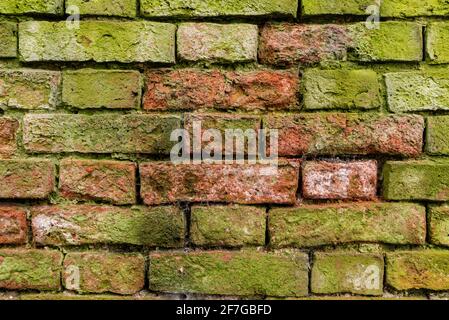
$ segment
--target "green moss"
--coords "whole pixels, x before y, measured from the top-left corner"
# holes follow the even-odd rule
[[[45,14],[55,14],[62,15],[63,11],[64,1],[62,0],[2,0],[0,3],[0,14],[26,14],[30,13]]]
[[[68,10],[69,6],[75,6],[79,8],[81,15],[110,16],[136,17],[136,0],[91,0],[87,1],[83,0],[67,0],[65,5],[67,9],[66,10],[68,14],[72,13]]]
[[[427,47],[427,51],[428,57],[432,63],[438,64],[443,63],[449,63],[449,45],[447,41],[449,34],[449,23],[441,22],[434,22],[429,24],[426,31]]]
[[[430,205],[429,208],[429,218],[428,225],[430,238],[430,242],[434,244],[439,245],[449,246],[449,205]]]
[[[390,0],[386,1],[383,1],[381,7],[381,17],[408,17],[431,16],[445,16],[449,13],[449,9],[445,0]]]
[[[15,58],[17,54],[17,26],[15,23],[3,22],[0,25],[0,58]]]
[[[374,4],[373,0],[347,0],[343,1],[327,0],[322,0],[318,1],[314,0],[302,0],[302,13],[304,16],[323,15],[367,15],[366,8]]]

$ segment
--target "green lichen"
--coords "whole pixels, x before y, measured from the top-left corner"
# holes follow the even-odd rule
[[[449,62],[449,45],[447,41],[449,34],[449,23],[441,22],[434,22],[429,24],[426,30],[427,48],[427,53],[431,63],[440,64]]]
[[[449,155],[449,137],[448,133],[449,121],[449,116],[436,116],[434,117],[428,117],[427,120],[426,143],[426,152],[433,155]]]
[[[136,17],[136,0],[91,0],[87,1],[83,0],[66,0],[66,11],[69,15],[73,13],[68,10],[71,6],[75,6],[78,8],[81,15],[111,16]]]
[[[17,26],[15,23],[3,22],[0,25],[0,58],[15,58],[17,54]]]
[[[390,0],[386,1],[382,1],[381,8],[381,17],[409,17],[432,16],[446,16],[449,12],[449,8],[447,4],[446,0]]]
[[[347,0],[343,1],[327,0],[302,0],[302,13],[304,16],[323,15],[368,15],[366,9],[374,3],[372,0]]]
[[[2,0],[0,4],[0,14],[32,14],[30,13],[39,14],[54,14],[61,15],[63,14],[64,0]]]
[[[449,246],[449,205],[431,205],[429,209],[429,219],[428,224],[430,239],[431,243],[438,245]]]

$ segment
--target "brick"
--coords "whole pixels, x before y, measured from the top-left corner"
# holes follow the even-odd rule
[[[51,250],[19,249],[1,249],[0,252],[0,283],[0,288],[12,290],[51,290],[55,291],[60,289],[60,275],[63,256],[59,251]]]
[[[180,0],[163,1],[145,0],[141,0],[141,12],[143,16],[160,18],[163,17],[186,18],[201,17],[227,17],[231,16],[238,17],[258,17],[260,16],[265,17],[269,16],[274,17],[297,17],[298,0],[228,0],[225,2],[217,2],[214,0],[195,0],[187,2]]]
[[[381,106],[380,87],[377,73],[371,70],[328,70],[310,69],[305,71],[303,76],[304,90],[304,106],[306,110],[343,109],[349,110],[356,109],[364,110],[371,109],[377,109]]]
[[[314,263],[312,268],[311,281],[311,289],[313,293],[322,294],[345,293],[350,293],[364,295],[382,295],[383,287],[384,265],[383,256],[378,254],[363,254],[339,252],[333,253],[316,252],[314,255]]]
[[[136,165],[130,162],[108,161],[66,159],[60,162],[60,173],[59,188],[62,196],[69,199],[88,200],[98,200],[118,204],[132,204],[136,202],[136,178]]]
[[[143,289],[145,278],[145,261],[143,256],[139,254],[126,253],[122,254],[98,251],[100,252],[69,252],[64,259],[64,265],[63,282],[66,289],[73,290],[82,293],[102,293],[133,294]]]
[[[27,241],[27,211],[23,208],[18,206],[10,205],[0,205],[0,244],[25,244]]]
[[[127,63],[136,62],[175,63],[175,32],[176,26],[172,24],[144,21],[140,22],[134,21],[130,22],[118,21],[82,21],[79,29],[67,28],[66,22],[27,21],[19,24],[19,50],[21,60],[26,62],[41,61],[73,61],[118,62]]]
[[[430,242],[433,244],[445,246],[449,246],[449,206],[445,204],[441,205],[433,205],[429,206],[429,224],[428,226],[429,230]]]
[[[426,148],[425,146],[426,153],[434,155],[445,155],[449,154],[449,139],[447,136],[447,129],[449,125],[449,116],[432,116],[427,118],[426,143]]]
[[[297,93],[299,86],[299,78],[297,72],[292,70],[261,70],[232,72],[215,69],[211,70],[190,69],[169,69],[149,70],[146,74],[146,90],[143,105],[146,110],[192,110],[213,109],[224,110],[235,109],[245,111],[283,110],[294,109],[297,104]]]
[[[261,204],[266,203],[291,204],[295,202],[300,170],[294,165],[287,163],[280,163],[278,168],[268,165],[255,165],[245,164],[241,165],[211,164],[194,165],[196,164],[178,165],[166,162],[152,162],[140,164],[141,184],[141,195],[145,204],[150,205],[165,203],[171,203],[179,201],[198,202],[228,202],[240,204]]]
[[[292,297],[308,295],[308,258],[306,254],[294,252],[284,253],[268,253],[252,251],[214,251],[204,252],[199,251],[187,253],[151,253],[150,258],[150,271],[149,278],[151,291],[171,292],[251,296],[259,295],[266,296]]]
[[[386,17],[411,17],[434,16],[444,16],[449,14],[449,8],[447,4],[444,0],[391,0],[382,3],[381,8],[381,16]]]
[[[387,89],[387,96],[389,109],[393,112],[401,113],[406,112],[441,110],[449,110],[448,103],[449,105],[449,81],[447,80],[448,74],[445,72],[431,71],[425,72],[402,72],[385,74],[385,78]]]
[[[388,253],[386,261],[387,265],[386,270],[386,278],[387,284],[398,290],[422,289],[437,290],[449,290],[449,252],[440,250],[423,250],[421,251],[400,251]]]
[[[207,61],[209,63],[225,63],[248,62],[258,61],[257,60],[258,29],[257,25],[245,24],[225,24],[203,23],[183,23],[179,25],[177,35],[177,42],[178,56],[181,60],[193,62]]]
[[[294,208],[279,208],[270,210],[269,226],[271,238],[270,245],[275,248],[294,247],[314,247],[326,245],[336,245],[350,243],[380,243],[400,245],[413,244],[424,244],[426,240],[426,212],[425,207],[417,204],[403,203],[381,203],[361,202],[363,203],[346,204],[304,205]]]
[[[268,130],[276,128],[279,132],[279,156],[294,156],[307,154],[320,155],[355,154],[365,155],[374,154],[400,155],[407,156],[419,156],[422,151],[424,126],[424,120],[421,116],[413,115],[394,115],[335,113],[317,113],[313,114],[281,115],[265,116],[263,127]]]
[[[431,62],[436,64],[449,63],[449,46],[446,40],[449,36],[449,23],[439,22],[433,22],[428,25],[426,31],[426,41],[427,55]]]
[[[14,15],[21,14],[42,14],[49,15],[47,14],[56,15],[63,15],[64,0],[3,0],[0,4],[0,14],[10,14]]]
[[[131,109],[135,109],[140,107],[141,97],[141,80],[139,71],[82,69],[84,70],[78,70],[64,71],[63,76],[64,80],[63,85],[62,98],[64,103],[70,106],[81,109],[92,108]]]
[[[2,183],[2,188],[0,188],[0,199],[42,199],[46,198],[54,191],[55,179],[55,171],[54,164],[49,160],[37,160],[29,159],[27,160],[0,160],[0,180]]]
[[[369,6],[370,6],[376,3],[371,0],[344,0],[340,1],[330,0],[322,0],[318,1],[314,0],[302,0],[302,16],[329,15],[361,15],[365,16],[368,15],[366,11]],[[382,2],[382,7],[384,4]]]
[[[17,26],[15,23],[3,22],[0,25],[0,58],[15,58],[17,55]]]
[[[6,117],[0,117],[0,158],[6,158],[12,155],[17,149],[16,140],[17,133],[19,128],[19,124],[18,120],[12,118]]]
[[[98,244],[118,244],[139,245],[170,248],[182,247],[185,234],[183,214],[180,209],[173,207],[134,207],[130,208],[93,205],[57,205],[53,206],[39,206],[31,208],[33,239],[39,245],[75,245]]]
[[[302,172],[303,190],[303,197],[309,199],[352,199],[350,200],[361,199],[369,200],[376,198],[377,182],[377,161],[371,161],[334,162],[324,161],[308,161],[304,163]]]
[[[423,160],[421,161],[390,161],[385,164],[383,172],[384,179],[383,192],[384,198],[390,200],[423,200],[444,201],[449,200],[449,162],[444,160]]]
[[[305,65],[309,65],[328,60],[344,60],[346,57],[346,48],[350,42],[350,36],[346,27],[339,25],[332,25],[284,24],[268,24],[263,27],[261,31],[259,49],[259,58],[261,63],[282,66],[292,66],[298,64]]]
[[[137,5],[135,0],[92,0],[88,1],[80,0],[66,0],[66,14],[72,14],[71,10],[68,10],[70,6],[75,6],[79,8],[80,15],[110,16],[131,17],[136,17],[137,12],[136,11]]]
[[[24,117],[24,145],[27,151],[38,153],[76,152],[85,153],[112,153],[116,152],[127,153],[162,154],[169,154],[173,144],[170,140],[170,135],[173,130],[180,128],[181,124],[180,117],[173,115],[144,115],[140,114],[118,115],[113,114],[89,115],[49,114],[29,114]]]
[[[265,245],[266,215],[264,208],[241,206],[193,206],[191,210],[191,217],[190,238],[193,244],[197,246],[236,247],[249,245],[260,246]]]
[[[0,108],[34,109],[55,109],[61,101],[60,95],[61,77],[59,72],[43,70],[37,70],[23,69],[21,70],[0,70]]]

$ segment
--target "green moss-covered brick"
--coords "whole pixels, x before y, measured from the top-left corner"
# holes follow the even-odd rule
[[[175,115],[144,115],[140,114],[126,115],[107,114],[91,115],[47,114],[30,114],[24,117],[24,145],[28,151],[40,153],[74,152],[87,153],[111,153],[115,152],[128,153],[163,154],[169,154],[174,144],[170,140],[171,132],[181,126],[180,117]]]
[[[0,117],[0,158],[10,158],[17,150],[17,146],[16,139],[20,124],[18,120],[10,117]]]
[[[296,17],[298,6],[298,0],[191,0],[187,1],[183,0],[140,0],[142,15],[148,17],[180,17],[184,18],[199,17],[246,16],[283,16]]]
[[[431,205],[429,209],[429,224],[428,229],[429,227],[430,242],[437,245],[449,246],[449,205],[446,204],[442,205]]]
[[[266,214],[264,209],[255,207],[239,206],[193,206],[191,212],[191,223],[190,236],[192,243],[198,246],[215,246],[230,247],[248,245],[261,246],[265,245]]]
[[[257,61],[258,35],[258,26],[250,24],[226,24],[204,23],[183,23],[178,27],[177,38],[177,42],[178,56],[181,60],[193,62],[205,61],[209,63],[226,63],[249,62]]]
[[[386,266],[386,276],[387,284],[398,290],[425,289],[440,291],[449,289],[449,252],[441,250],[426,250],[422,251],[402,251],[387,253]]]
[[[91,0],[87,1],[83,0],[66,0],[66,14],[72,14],[69,6],[76,6],[79,10],[80,15],[111,16],[131,17],[135,17],[137,12],[137,7],[136,0]]]
[[[422,61],[423,57],[423,43],[422,26],[414,22],[381,22],[379,29],[368,29],[364,23],[355,24],[350,26],[352,37],[352,44],[349,50],[349,59],[360,61]]]
[[[449,161],[443,160],[424,160],[420,161],[390,161],[385,164],[383,172],[384,179],[383,196],[389,200],[423,200],[444,201],[449,200]]]
[[[28,159],[24,160],[0,160],[0,179],[1,183],[0,192],[0,199],[43,199],[48,197],[55,187],[55,167],[51,160],[46,160]]]
[[[61,101],[61,77],[60,72],[43,70],[22,69],[20,70],[0,70],[0,108],[5,109],[9,108],[26,109],[30,110],[37,109],[55,109]]]
[[[63,255],[60,252],[52,250],[15,249],[14,249],[0,249],[0,288],[15,290],[25,290],[29,289],[38,290],[56,290],[60,289],[60,275]]]
[[[270,210],[269,215],[270,245],[276,248],[283,247],[309,247],[325,245],[336,245],[345,243],[366,242],[377,242],[391,244],[424,244],[426,237],[426,214],[425,207],[416,204],[402,203],[359,203],[357,204],[317,205],[306,205],[295,208],[279,208]]]
[[[66,289],[76,291],[82,293],[112,293],[132,295],[136,293],[144,288],[145,272],[145,259],[141,254],[127,253],[113,253],[105,251],[92,251],[88,252],[69,252],[66,256],[64,260],[63,284]]]
[[[70,106],[82,109],[92,108],[129,109],[139,108],[141,100],[141,89],[142,85],[139,71],[110,70],[82,69],[82,70],[65,71],[63,74],[63,85],[62,98],[64,103]]]
[[[389,109],[394,112],[408,112],[419,111],[442,110],[449,110],[449,87],[448,72],[434,71],[426,72],[402,72],[385,74],[385,78],[387,89],[387,96]]]
[[[303,76],[304,94],[304,107],[309,110],[324,109],[375,109],[381,107],[380,92],[380,88],[377,73],[371,70],[326,70],[310,69],[305,71]]]
[[[306,254],[295,252],[269,253],[260,252],[252,251],[218,251],[182,253],[151,253],[150,258],[150,269],[149,274],[150,290],[157,291],[179,293],[196,293],[247,296],[264,295],[283,297],[292,297],[308,295],[308,258]]]
[[[325,15],[367,15],[366,10],[367,8],[376,3],[372,0],[341,0],[337,1],[333,0],[302,0],[302,16]]]
[[[63,14],[64,0],[2,0],[0,3],[0,14],[12,14],[16,15],[21,14],[50,14],[61,15]]]
[[[433,22],[428,25],[426,31],[427,46],[426,44],[427,51],[427,55],[431,62],[436,64],[449,63],[449,44],[447,40],[449,37],[449,23],[443,22]]]
[[[449,12],[449,7],[446,0],[388,0],[382,1],[381,8],[381,17],[407,17],[430,16],[446,16]]]
[[[39,61],[85,61],[106,62],[113,61],[126,63],[137,62],[168,63],[175,63],[175,34],[176,26],[172,24],[144,21],[140,22],[118,21],[82,21],[78,28],[68,28],[65,22],[28,21],[19,24],[19,51],[21,60],[26,62]]]
[[[15,58],[17,55],[17,26],[15,23],[5,22],[0,22],[0,58]]]
[[[314,255],[314,260],[311,277],[311,289],[313,293],[323,294],[342,293],[350,293],[364,295],[381,295],[383,290],[384,263],[382,255],[376,254],[364,254],[339,252],[333,253],[316,252]]]
[[[58,206],[39,206],[31,208],[32,218],[32,226],[35,244],[44,245],[71,245],[94,244],[121,244],[142,245],[156,247],[182,247],[185,233],[183,213],[178,207],[139,207],[125,208],[109,206],[87,205],[60,205]]]
[[[449,123],[449,116],[436,116],[427,118],[426,143],[426,153],[434,155],[449,155],[449,137],[448,133]]]

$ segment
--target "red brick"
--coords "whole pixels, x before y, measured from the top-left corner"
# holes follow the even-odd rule
[[[264,128],[268,130],[273,129],[279,129],[279,156],[294,156],[307,154],[334,155],[347,154],[351,155],[358,154],[362,155],[377,154],[409,156],[415,157],[422,154],[424,125],[424,118],[418,115],[398,115],[335,113],[315,113],[313,114],[279,115],[267,116],[264,120]]]
[[[59,186],[62,196],[71,199],[94,200],[99,200],[109,202],[116,204],[132,204],[136,202],[135,184],[136,186],[135,175],[136,167],[134,163],[113,161],[79,160],[71,159],[66,159],[61,161],[60,170],[60,181]]]
[[[290,66],[299,63],[303,65],[308,65],[331,59],[346,59],[347,47],[351,41],[348,29],[344,26],[338,25],[316,25],[294,24],[268,24],[262,28],[260,40],[259,53],[259,58],[262,63],[284,66]]]
[[[48,160],[36,160],[30,159],[28,160],[0,160],[0,179],[1,183],[0,194],[0,199],[42,199],[48,197],[53,190],[54,192],[55,178],[55,171],[54,164]]]
[[[6,117],[1,117],[0,120],[0,158],[8,157],[16,151],[16,141],[15,141],[18,128],[19,128],[19,122],[14,119]]]
[[[22,244],[26,243],[27,239],[27,229],[26,210],[18,206],[2,205],[0,208],[0,244]]]
[[[149,205],[182,201],[200,202],[204,201],[213,202],[225,202],[245,204],[260,204],[265,203],[290,204],[295,202],[299,178],[299,169],[297,165],[284,162],[280,163],[276,173],[274,167],[263,165],[239,165],[207,164],[195,165],[191,164],[185,165],[176,165],[166,162],[142,163],[140,167],[141,181],[141,195],[145,203]]]
[[[297,92],[299,84],[299,78],[295,71],[286,71],[260,70],[243,72],[229,72],[217,70],[183,69],[176,70],[166,69],[152,70],[146,73],[147,86],[144,98],[144,109],[149,110],[190,110],[213,109],[238,109],[247,111],[260,110],[280,110],[294,108],[297,102]]]
[[[303,179],[303,194],[304,198],[315,199],[363,199],[367,200],[376,198],[377,178],[377,161],[371,161],[335,162],[319,161],[305,162],[302,172]]]

